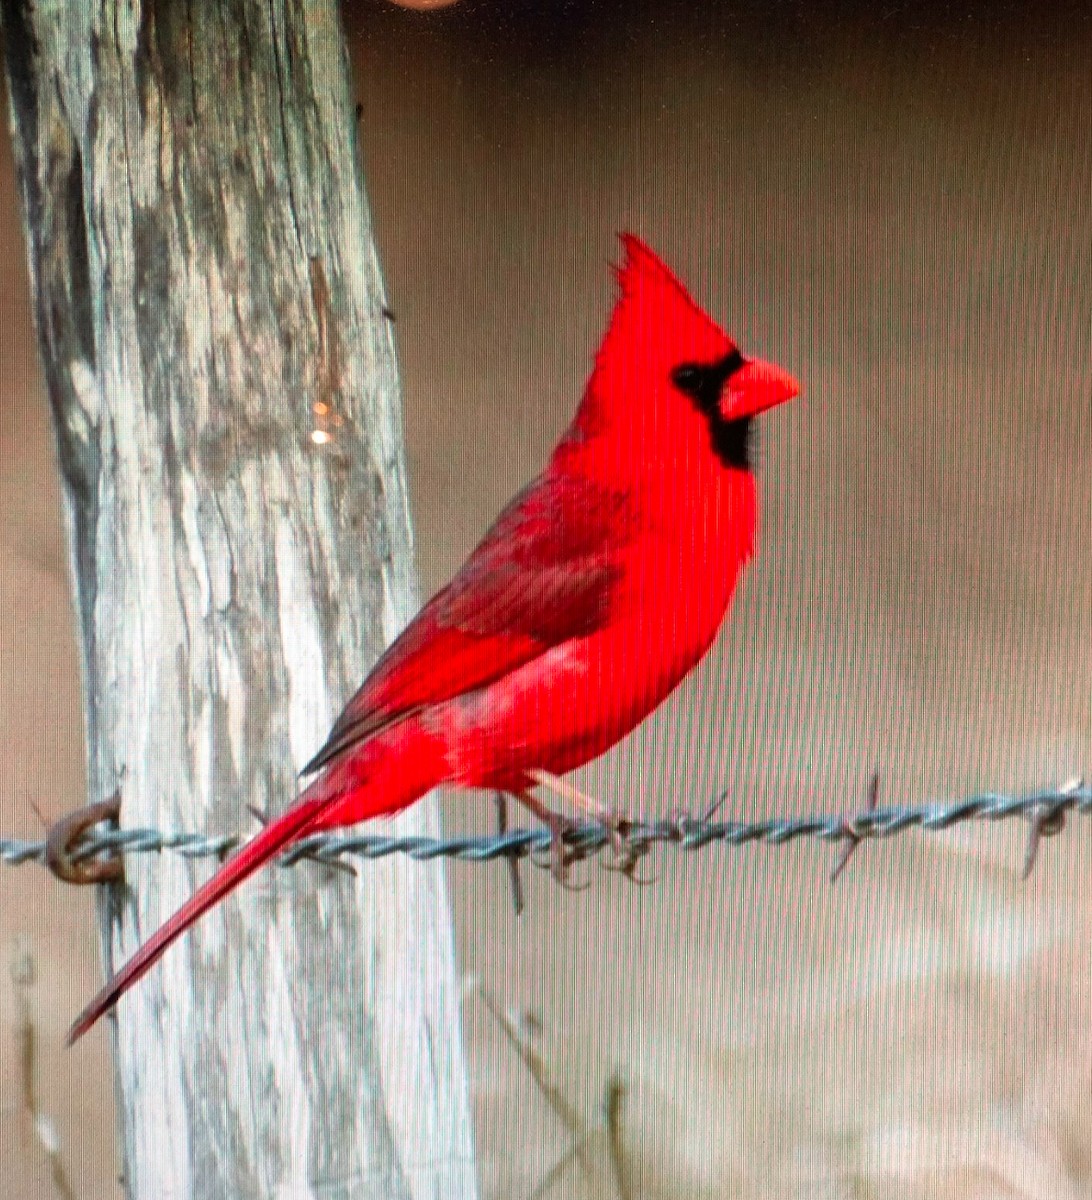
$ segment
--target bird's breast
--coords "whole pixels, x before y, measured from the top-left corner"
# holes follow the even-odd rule
[[[629,584],[627,600],[636,613],[643,613],[651,636],[661,636],[685,653],[688,648],[702,654],[722,622],[740,573],[753,551],[756,521],[755,481],[749,472],[719,469],[714,472],[701,471],[699,479],[668,473],[647,483],[640,500],[644,532],[627,554]]]

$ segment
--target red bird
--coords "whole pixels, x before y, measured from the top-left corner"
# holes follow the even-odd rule
[[[146,942],[85,1009],[69,1032],[70,1043],[86,1032],[192,923],[289,844],[304,836],[403,810],[437,785],[499,790],[517,796],[558,832],[560,819],[530,794],[537,784],[580,797],[556,778],[603,753],[650,714],[707,652],[725,615],[741,568],[753,553],[757,503],[750,455],[753,417],[797,395],[796,381],[774,365],[750,358],[700,309],[665,265],[637,237],[625,234],[625,263],[617,272],[621,292],[577,413],[540,475],[511,501],[449,584],[438,592],[380,658],[331,730],[328,740],[304,771],[320,773],[285,814],[271,821]]]

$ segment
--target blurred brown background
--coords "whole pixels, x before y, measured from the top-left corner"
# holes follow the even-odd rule
[[[444,581],[506,498],[537,468],[574,407],[611,301],[616,230],[630,227],[651,241],[744,347],[783,363],[805,383],[805,397],[762,424],[760,551],[715,654],[649,724],[582,776],[584,785],[630,810],[699,809],[726,786],[739,817],[859,808],[873,763],[890,804],[1055,783],[1092,765],[1092,38],[1087,6],[826,5],[820,19],[795,3],[468,3],[421,14],[364,2],[348,9],[366,172],[400,350],[420,566],[426,589]],[[1020,883],[1021,829],[980,827],[865,846],[836,888],[826,882],[833,854],[815,846],[656,855],[647,889],[593,868],[590,890],[569,895],[533,872],[526,916],[513,917],[501,868],[452,868],[460,961],[507,1010],[532,1012],[536,1043],[575,1109],[597,1124],[609,1079],[624,1081],[623,1132],[636,1196],[1068,1199],[1092,1194],[1091,830],[1079,821],[1045,846],[1031,881]],[[58,489],[29,313],[9,147],[0,157],[0,304],[0,834],[38,835],[32,800],[50,818],[84,802],[78,684]],[[89,898],[30,868],[0,870],[0,1181],[6,1196],[58,1195],[21,1111],[7,952],[16,934],[30,937],[36,958],[42,1106],[53,1118],[76,1196],[115,1195],[111,1079],[104,1032],[64,1052],[62,1033],[99,978]],[[484,1196],[529,1197],[572,1142],[479,998],[468,991],[466,1021]],[[550,1196],[614,1196],[602,1138],[593,1142],[588,1175],[569,1165]],[[450,828],[486,830],[492,806],[467,795],[447,803]]]

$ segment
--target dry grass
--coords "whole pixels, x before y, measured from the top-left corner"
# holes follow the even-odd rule
[[[14,1033],[19,1090],[25,1131],[31,1134],[45,1160],[54,1193],[60,1200],[76,1200],[62,1154],[61,1140],[54,1120],[41,1109],[38,1081],[38,1049],[40,1034],[35,1018],[32,992],[37,979],[36,963],[30,938],[16,937],[12,943],[9,970],[15,1009]]]

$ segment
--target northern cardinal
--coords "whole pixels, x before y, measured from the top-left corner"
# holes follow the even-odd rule
[[[757,489],[751,469],[753,417],[797,395],[798,383],[778,367],[744,356],[733,341],[699,308],[668,268],[635,235],[622,234],[625,262],[617,271],[620,293],[577,413],[542,471],[506,507],[450,583],[438,592],[380,658],[303,773],[320,772],[289,810],[263,827],[150,938],[86,1008],[69,1031],[69,1043],[83,1035],[192,923],[291,842],[308,835],[403,810],[437,785],[499,790],[514,795],[552,823],[558,818],[530,794],[536,784],[572,791],[555,778],[605,752],[659,705],[708,650],[726,613],[740,570],[754,551]]]

